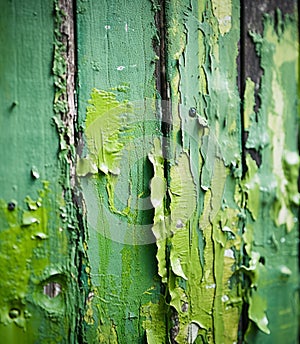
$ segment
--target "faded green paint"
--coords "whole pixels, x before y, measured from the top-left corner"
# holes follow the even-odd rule
[[[275,314],[270,322],[268,297],[275,306],[276,300],[264,292],[265,276],[272,276],[266,265],[265,248],[257,247],[257,243],[268,235],[259,230],[267,217],[261,212],[269,211],[275,227],[287,224],[287,232],[293,233],[294,212],[299,198],[295,185],[299,161],[294,142],[282,147],[284,136],[276,137],[284,123],[283,118],[275,120],[275,113],[281,113],[283,101],[296,92],[294,85],[281,89],[279,73],[284,68],[297,75],[291,66],[297,50],[295,44],[286,62],[280,49],[288,49],[293,33],[285,30],[280,30],[281,42],[274,33],[274,24],[268,19],[265,34],[272,44],[279,44],[279,51],[270,46],[264,51],[265,39],[254,34],[264,71],[269,70],[268,88],[263,84],[261,95],[265,99],[266,109],[255,113],[255,85],[249,77],[246,83],[244,102],[244,129],[240,117],[240,100],[236,83],[238,65],[232,62],[237,60],[240,28],[239,16],[240,10],[238,1],[219,2],[174,1],[165,3],[167,27],[166,45],[167,61],[166,76],[171,99],[163,100],[161,106],[172,110],[172,130],[167,148],[158,134],[152,135],[149,147],[145,149],[153,168],[153,176],[148,175],[150,182],[150,199],[154,210],[152,230],[156,240],[158,275],[164,288],[164,294],[156,298],[155,274],[146,272],[150,289],[153,293],[149,302],[144,298],[138,316],[129,297],[130,289],[136,299],[143,289],[132,289],[133,267],[129,262],[137,248],[119,246],[109,241],[115,234],[128,233],[138,217],[131,215],[137,189],[131,188],[139,174],[131,174],[130,182],[120,182],[122,175],[128,176],[128,159],[122,164],[125,150],[130,146],[130,152],[136,154],[137,146],[128,144],[137,134],[131,114],[141,114],[131,101],[135,100],[136,84],[129,83],[130,77],[108,76],[101,84],[96,77],[93,61],[81,63],[83,81],[90,75],[89,88],[98,87],[92,91],[85,124],[85,138],[88,150],[79,162],[81,172],[92,181],[92,188],[85,185],[87,194],[96,189],[98,206],[101,210],[97,224],[99,233],[90,232],[89,246],[98,239],[100,248],[90,247],[88,252],[91,264],[91,288],[102,302],[92,301],[85,315],[92,329],[98,326],[99,340],[103,342],[111,335],[116,342],[124,342],[120,336],[126,335],[126,341],[143,337],[137,334],[137,323],[132,327],[135,318],[141,316],[148,343],[166,342],[191,343],[230,343],[242,340],[259,342],[261,337],[267,335],[271,343],[278,336],[273,328],[281,328]],[[274,169],[264,164],[260,170],[249,156],[246,161],[247,173],[242,177],[242,129],[248,132],[246,148],[261,151],[267,149],[270,137],[274,153],[264,157],[269,163],[274,158]],[[281,276],[280,281],[295,291],[295,283],[287,283],[293,278],[295,269],[280,254],[276,267],[271,267]],[[270,174],[282,181],[271,205],[262,207],[263,183],[271,180]],[[248,304],[249,325],[247,333],[238,333],[244,304]],[[112,46],[122,37],[108,36],[112,27],[106,20],[101,29]],[[280,244],[274,232],[263,244],[274,245],[277,251]],[[270,68],[270,56],[264,61],[264,52],[275,56],[278,68]],[[126,201],[117,205],[119,192],[116,186],[119,182]],[[116,56],[110,55],[105,67],[109,70]],[[125,309],[132,324],[120,319]],[[115,311],[115,303],[122,303],[122,310]],[[118,267],[121,278],[111,274]],[[123,65],[116,68],[120,73],[127,68]],[[122,223],[122,228],[115,224],[117,217]],[[150,112],[156,112],[150,99]],[[99,268],[100,280],[95,274],[95,268]],[[107,43],[105,54],[111,52]],[[286,114],[296,110],[286,108]],[[268,112],[274,116],[266,120]],[[282,233],[282,244],[287,235]],[[115,291],[122,287],[118,297]],[[296,242],[294,235],[289,244]],[[120,251],[122,258],[115,258]],[[268,93],[271,88],[274,98]],[[270,130],[268,134],[265,129],[266,125]],[[92,52],[86,58],[91,60]],[[113,231],[109,223],[114,223]]]
[[[213,12],[214,16],[217,18],[219,26],[219,30],[222,36],[223,35],[229,32],[231,28],[232,12],[232,1],[230,0],[221,1],[219,0],[212,0],[212,4]]]
[[[1,71],[0,86],[1,101],[0,105],[1,147],[0,181],[1,187],[0,233],[1,277],[2,275],[0,302],[1,313],[0,322],[0,337],[4,343],[51,343],[56,342],[65,343],[76,342],[80,328],[77,324],[81,302],[78,297],[78,234],[76,227],[76,214],[72,199],[70,183],[70,150],[67,137],[62,131],[66,124],[63,119],[67,111],[66,76],[66,48],[60,34],[63,16],[57,1],[32,1],[2,1],[0,5],[0,42],[1,48],[0,67]],[[55,297],[49,297],[45,288],[55,283],[60,284],[61,292]],[[59,127],[58,133],[53,120],[53,116]],[[59,104],[64,97],[64,105]]]
[[[88,232],[87,248],[90,276],[89,282],[90,294],[86,309],[85,322],[86,329],[85,340],[90,343],[97,341],[103,343],[113,342],[120,343],[125,342],[142,343],[146,334],[143,325],[147,312],[144,307],[150,302],[155,303],[159,298],[159,281],[156,275],[155,252],[154,238],[151,229],[153,210],[151,206],[149,183],[153,173],[147,156],[152,147],[153,137],[159,135],[159,125],[155,112],[155,82],[154,73],[156,56],[153,49],[152,43],[156,35],[153,6],[151,1],[93,1],[79,1],[77,5],[79,127],[84,127],[84,148],[78,163],[83,193],[86,205]]]
[[[2,146],[0,172],[0,250],[2,283],[0,290],[0,336],[7,344],[22,339],[22,343],[233,343],[239,341],[254,343],[297,342],[298,285],[298,226],[297,213],[300,197],[296,186],[300,162],[297,147],[298,48],[296,15],[282,16],[280,11],[265,17],[263,34],[250,31],[263,72],[259,93],[260,105],[255,104],[257,87],[250,77],[246,80],[242,110],[244,118],[240,119],[241,108],[237,85],[237,64],[240,35],[240,2],[236,0],[173,0],[159,4],[155,1],[76,1],[78,76],[78,122],[73,101],[69,50],[73,39],[66,28],[72,21],[66,0],[17,2],[0,5],[1,80],[1,126],[6,131],[0,138]],[[158,29],[167,34],[161,40],[165,45],[165,61],[158,62]],[[48,297],[45,287],[56,282],[61,289],[56,297]],[[165,28],[155,28],[155,18],[161,9]],[[167,99],[159,101],[160,83],[165,83]],[[77,142],[78,158],[75,168],[75,143],[78,135],[83,138]],[[159,78],[157,71],[166,61],[166,70]],[[248,132],[244,148],[241,141],[242,131]],[[168,129],[162,134],[159,122],[166,122]],[[167,118],[165,109],[172,110],[171,118]],[[256,153],[262,160],[252,160]],[[245,156],[242,167],[242,148]]]
[[[250,281],[250,285],[246,291],[246,301],[249,305],[248,315],[251,320],[245,338],[247,343],[270,343],[287,341],[296,342],[298,337],[298,321],[297,317],[298,307],[298,232],[297,205],[299,205],[299,194],[297,188],[297,177],[299,169],[299,157],[297,149],[297,132],[298,128],[297,103],[299,95],[295,78],[298,74],[298,47],[296,17],[287,15],[284,18],[278,10],[277,15],[277,22],[271,15],[265,18],[263,35],[252,34],[263,71],[260,93],[261,106],[255,115],[253,100],[254,90],[253,86],[246,88],[245,99],[245,115],[249,118],[247,129],[249,133],[246,147],[257,150],[261,156],[262,162],[260,166],[248,156],[247,161],[248,170],[243,187],[246,198],[245,206],[247,215],[243,237],[249,260],[245,269]],[[248,85],[254,85],[249,78]]]
[[[244,99],[244,111],[243,115],[244,119],[244,129],[247,133],[249,130],[250,123],[251,121],[252,126],[255,121],[255,115],[254,111],[255,101],[254,93],[255,87],[255,83],[249,78],[247,78],[245,86]]]

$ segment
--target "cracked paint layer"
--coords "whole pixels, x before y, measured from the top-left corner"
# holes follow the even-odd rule
[[[2,49],[0,92],[6,100],[1,106],[1,128],[7,128],[1,136],[1,144],[6,147],[1,152],[0,182],[1,186],[0,216],[1,256],[1,273],[3,280],[1,286],[1,307],[0,330],[2,340],[8,344],[20,341],[24,343],[75,342],[80,331],[80,308],[81,302],[78,291],[78,265],[80,261],[78,247],[77,214],[73,200],[71,174],[74,178],[72,166],[72,141],[75,137],[73,130],[74,118],[69,114],[69,101],[67,93],[69,77],[66,40],[72,46],[72,39],[65,30],[66,18],[69,14],[66,10],[70,5],[63,7],[62,1],[50,1],[46,3],[38,1],[1,3],[1,22],[5,23],[5,29],[0,35]],[[68,24],[72,23],[72,19],[68,17]],[[7,102],[15,104],[8,107]],[[53,116],[57,127],[53,124]]]
[[[247,266],[242,267],[249,279],[249,285],[245,292],[246,301],[249,305],[248,314],[250,321],[245,337],[245,341],[251,343],[283,341],[288,337],[293,341],[297,339],[297,311],[298,297],[296,291],[299,282],[297,265],[298,245],[298,227],[297,210],[299,203],[299,194],[297,188],[297,177],[299,169],[299,158],[296,139],[298,127],[297,105],[298,91],[297,86],[298,64],[298,45],[295,15],[282,15],[278,9],[275,16],[266,16],[264,20],[264,30],[262,34],[251,33],[263,72],[259,94],[261,105],[257,112],[254,111],[254,82],[249,78],[246,84],[244,113],[245,117],[246,129],[249,133],[246,147],[258,151],[263,159],[259,167],[251,157],[247,156],[246,164],[248,169],[243,185],[247,218],[243,238],[248,258]]]
[[[244,100],[244,129],[240,120],[240,101],[236,84],[240,9],[238,0],[168,1],[163,5],[166,22],[166,93],[172,114],[169,137],[163,139],[157,118],[164,119],[157,104],[158,92],[155,88],[154,65],[158,58],[152,48],[157,34],[154,21],[155,11],[162,10],[157,1],[78,1],[76,5],[78,44],[78,78],[79,120],[77,124],[70,64],[69,16],[74,12],[67,5],[68,1],[60,0],[45,4],[39,1],[26,3],[26,10],[20,1],[2,5],[1,18],[5,24],[0,34],[0,40],[5,42],[1,56],[1,94],[5,94],[0,125],[9,132],[0,137],[2,147],[8,147],[1,154],[0,176],[3,186],[0,203],[0,270],[4,281],[0,293],[0,332],[5,341],[39,342],[122,343],[127,342],[170,343],[271,343],[297,340],[298,274],[297,266],[298,252],[297,215],[299,200],[297,185],[299,158],[296,139],[298,122],[297,111],[298,42],[296,17],[276,11],[276,18],[266,15],[263,33],[249,32],[255,44],[263,73],[259,95],[261,103],[256,111],[255,96],[258,87],[250,77],[246,81]],[[260,164],[247,154],[242,174],[241,129],[248,133],[245,149],[261,154]],[[83,190],[75,189],[75,126],[83,137],[79,142],[77,172]],[[53,78],[48,80],[52,56],[44,46],[51,47],[54,36]],[[16,30],[6,19],[14,15]],[[52,113],[57,131],[50,124]],[[35,49],[42,54],[31,54]]]
[[[153,298],[152,293],[157,294],[156,288],[153,280],[146,290],[144,284],[137,286],[133,284],[130,276],[138,273],[131,264],[133,254],[136,258],[137,251],[147,259],[152,251],[153,236],[151,231],[152,207],[150,203],[150,195],[148,183],[151,171],[148,164],[147,153],[152,147],[151,141],[147,144],[140,145],[140,135],[144,135],[148,130],[151,140],[157,121],[148,117],[153,115],[153,106],[149,103],[148,115],[146,112],[147,103],[143,101],[141,106],[140,102],[117,101],[118,89],[116,86],[113,91],[93,90],[87,111],[85,135],[85,152],[78,162],[77,168],[78,176],[81,176],[81,183],[87,211],[87,220],[91,238],[99,237],[99,245],[108,245],[106,250],[101,253],[102,258],[100,266],[104,270],[101,274],[101,279],[91,273],[90,286],[93,296],[87,304],[85,319],[90,331],[95,331],[100,342],[105,343],[109,338],[119,342],[120,331],[127,331],[126,321],[139,325],[138,320],[144,310],[137,298],[134,302],[132,297],[137,296],[146,303]],[[112,249],[120,254],[121,263],[117,271],[109,275],[103,274],[114,262],[110,260],[110,253]],[[99,266],[99,260],[95,254],[100,252],[94,247],[92,252],[87,250],[92,270]],[[144,171],[145,182],[141,183],[140,177],[136,185],[133,177],[147,168],[148,172]],[[120,302],[126,306],[122,311],[118,309]],[[120,317],[111,318],[112,311]],[[131,297],[128,301],[128,290],[132,290]],[[109,281],[110,293],[105,292]],[[152,263],[142,260],[145,265]],[[139,116],[143,116],[143,121],[139,120]],[[132,331],[131,336],[138,336]],[[146,131],[141,131],[142,126]],[[126,320],[124,324],[124,315]]]
[[[33,199],[26,197],[24,208],[13,200],[8,204],[1,198],[0,203],[0,217],[1,221],[0,244],[1,274],[3,278],[0,294],[1,299],[0,316],[1,337],[9,343],[15,338],[22,338],[23,343],[31,343],[37,341],[45,343],[51,340],[58,340],[63,343],[68,336],[69,328],[73,327],[73,320],[76,316],[73,306],[77,296],[74,292],[70,295],[70,290],[76,290],[76,282],[71,276],[69,262],[65,258],[69,241],[66,223],[61,223],[60,213],[55,211],[52,204],[53,195],[48,182],[44,182],[44,188],[40,190],[37,198]],[[59,291],[53,296],[46,291],[45,287],[52,283],[56,283],[59,287]],[[57,200],[61,209],[65,209],[64,199]],[[49,254],[49,251],[55,252],[55,257]],[[60,227],[53,228],[53,224]],[[43,333],[47,329],[47,333]]]
[[[202,4],[195,1],[175,2],[166,5],[166,15],[170,22],[168,32],[167,51],[169,55],[167,70],[170,86],[170,100],[172,104],[173,126],[170,165],[167,175],[168,180],[161,182],[164,167],[161,147],[157,144],[149,157],[153,165],[154,175],[151,185],[151,193],[157,194],[160,185],[168,185],[164,198],[160,195],[160,201],[153,203],[155,210],[153,230],[157,243],[158,272],[166,289],[165,299],[168,303],[169,320],[161,330],[161,336],[165,330],[169,333],[168,341],[179,343],[203,343],[218,342],[231,343],[237,341],[239,320],[242,303],[242,287],[237,273],[241,261],[242,237],[242,219],[243,211],[235,201],[233,196],[241,178],[241,155],[239,111],[239,98],[234,76],[237,72],[236,67],[232,62],[236,60],[239,36],[238,3],[234,2],[225,8],[220,2],[206,2]],[[221,21],[227,16],[231,19],[227,23]]]
[[[140,342],[145,336],[146,330],[143,326],[149,319],[149,304],[155,304],[160,297],[160,287],[155,264],[155,251],[154,238],[151,231],[153,208],[151,204],[149,183],[153,175],[153,170],[147,156],[152,147],[153,137],[161,135],[156,115],[155,102],[156,93],[154,72],[156,56],[152,48],[156,33],[154,18],[154,4],[150,1],[93,1],[88,2],[78,2],[77,11],[77,20],[78,46],[82,47],[78,52],[78,105],[79,127],[82,131],[82,153],[78,147],[79,158],[77,166],[80,177],[86,209],[88,236],[87,243],[88,265],[88,291],[84,317],[85,341],[107,343]],[[158,314],[153,309],[152,314]]]
[[[174,103],[182,102],[184,106],[174,106],[173,115],[174,134],[173,155],[168,173],[168,188],[164,202],[168,208],[162,209],[162,201],[156,204],[153,231],[157,239],[158,271],[167,290],[166,296],[170,301],[170,319],[167,325],[171,340],[179,343],[192,342],[228,342],[237,341],[239,320],[243,303],[248,305],[247,311],[249,323],[247,332],[239,335],[247,342],[271,342],[284,335],[284,328],[297,338],[297,291],[298,278],[296,270],[298,252],[297,239],[297,211],[299,196],[296,185],[299,163],[297,148],[297,67],[298,52],[297,47],[296,21],[293,16],[282,17],[280,11],[276,12],[277,22],[271,17],[266,16],[263,36],[251,32],[264,73],[260,92],[261,104],[259,111],[255,113],[255,85],[249,77],[246,83],[244,115],[245,130],[249,133],[245,148],[259,151],[262,155],[262,166],[258,167],[256,162],[249,156],[246,160],[247,172],[243,178],[241,167],[240,120],[233,115],[239,113],[239,101],[233,76],[237,69],[232,64],[237,55],[238,33],[238,23],[227,33],[218,37],[212,34],[217,29],[209,1],[204,8],[199,8],[192,2],[186,5],[181,2],[167,5],[166,10],[172,21],[169,31],[168,52],[171,57],[168,66],[171,98]],[[195,108],[206,119],[205,124],[223,144],[219,154],[202,138],[188,128]],[[183,171],[181,179],[182,185],[191,182],[189,204],[191,210],[187,208],[181,187],[172,194],[172,179],[176,183],[175,168]],[[151,158],[156,178],[162,175],[159,163],[163,159],[157,148]],[[172,201],[179,204],[190,216],[188,222],[177,218],[178,210]],[[283,296],[283,287],[290,297],[282,302],[278,302]],[[193,35],[198,29],[202,34],[201,40],[196,40]],[[197,64],[193,51],[198,51],[201,58]],[[233,44],[232,57],[228,55],[228,44]],[[194,190],[196,190],[197,209],[193,207]],[[238,10],[238,3],[232,3],[233,14]],[[202,99],[192,93],[196,90],[201,90]],[[225,187],[222,193],[221,179],[225,177]],[[191,14],[196,8],[199,12],[197,17]],[[214,157],[214,168],[208,158]],[[157,193],[156,185],[153,181],[153,192]],[[217,213],[212,217],[214,207],[218,208]],[[190,141],[191,134],[198,139]],[[248,321],[243,315],[241,322]],[[284,133],[295,133],[286,137]],[[198,284],[191,287],[196,279]],[[176,135],[176,127],[181,128]],[[193,268],[189,270],[191,260]],[[214,184],[214,173],[217,177]],[[233,66],[230,71],[227,66]],[[287,257],[289,249],[291,256]]]

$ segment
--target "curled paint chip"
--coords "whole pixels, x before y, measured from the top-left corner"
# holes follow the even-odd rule
[[[40,177],[40,175],[36,166],[32,166],[31,173],[32,177],[35,179],[39,179]]]
[[[281,274],[284,276],[289,277],[292,273],[292,271],[286,266],[281,266],[280,269]]]
[[[22,224],[24,226],[28,226],[35,223],[39,223],[39,220],[33,216],[32,215],[30,212],[25,212],[23,213]]]

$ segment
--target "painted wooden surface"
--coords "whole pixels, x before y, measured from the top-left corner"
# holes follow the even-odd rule
[[[246,291],[249,296],[248,316],[251,320],[248,325],[245,338],[250,343],[296,342],[299,323],[295,314],[298,303],[298,235],[297,206],[299,199],[297,188],[297,177],[299,169],[299,159],[297,149],[297,134],[299,118],[299,89],[296,81],[290,83],[290,77],[299,75],[298,65],[299,55],[298,29],[293,19],[296,14],[296,1],[280,3],[259,1],[256,10],[250,11],[252,5],[246,0],[243,13],[245,26],[243,73],[244,77],[244,130],[245,136],[244,147],[247,170],[244,181],[247,200],[245,204],[247,217],[243,234],[249,267],[245,272],[250,278],[250,288]],[[264,16],[265,11],[271,16]],[[258,324],[259,331],[253,324]]]
[[[145,338],[143,307],[152,301],[157,302],[160,287],[155,260],[156,249],[151,229],[153,210],[150,201],[149,183],[153,173],[152,168],[147,156],[152,148],[153,138],[159,135],[159,124],[155,112],[155,53],[152,45],[156,34],[153,5],[150,1],[90,1],[78,3],[77,14],[78,54],[78,79],[79,125],[85,127],[84,131],[87,147],[80,162],[83,193],[87,206],[88,254],[90,270],[90,297],[87,303],[86,324],[86,337],[88,342],[115,343],[122,341],[138,343],[144,342]],[[101,141],[97,143],[99,136]]]
[[[241,130],[238,89],[236,84],[237,70],[235,62],[238,54],[239,28],[239,3],[228,4],[221,9],[219,2],[206,3],[174,1],[166,4],[164,9],[168,29],[166,35],[167,66],[166,81],[170,90],[169,94],[172,110],[172,121],[170,159],[168,172],[170,195],[170,223],[166,223],[169,239],[158,248],[158,257],[167,265],[167,271],[158,270],[169,293],[171,307],[169,311],[173,322],[169,326],[172,342],[237,342],[239,320],[241,312],[242,296],[239,286],[239,277],[233,273],[240,261],[241,236],[239,215],[240,211],[233,197],[241,172]],[[170,247],[166,254],[165,245]]]
[[[299,116],[299,50],[296,1],[258,1],[255,7],[251,1],[227,0],[112,1],[80,0],[75,2],[64,0],[30,1],[0,1],[0,95],[1,150],[0,179],[0,249],[2,281],[0,291],[0,339],[9,343],[79,343],[296,343],[298,338],[298,216],[299,195],[297,187],[299,160],[297,136]]]
[[[2,343],[69,343],[77,341],[78,311],[81,302],[78,296],[78,231],[76,227],[76,217],[70,191],[69,163],[68,158],[69,150],[68,143],[64,144],[68,136],[63,134],[63,116],[67,112],[61,94],[66,100],[65,89],[66,82],[64,46],[61,41],[60,26],[61,14],[53,1],[32,1],[0,1],[0,43],[1,47],[0,108],[1,146],[0,163],[0,257],[1,261],[0,316],[0,337]],[[56,124],[60,127],[60,138]]]

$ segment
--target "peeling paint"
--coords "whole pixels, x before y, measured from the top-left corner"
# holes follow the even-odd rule
[[[154,305],[160,298],[160,287],[155,264],[155,253],[154,237],[151,231],[153,208],[151,201],[149,184],[153,174],[152,166],[147,157],[152,148],[153,138],[160,135],[159,124],[156,117],[155,102],[156,93],[154,72],[155,68],[155,53],[153,48],[156,32],[152,2],[135,0],[127,2],[93,0],[78,4],[82,9],[77,15],[77,30],[78,48],[78,104],[79,128],[82,128],[82,138],[78,152],[77,167],[84,197],[88,228],[87,251],[89,261],[88,280],[89,293],[94,293],[93,298],[86,303],[84,327],[86,342],[99,341],[105,343],[112,342],[116,343],[145,341],[145,336],[155,336],[162,323],[148,319],[158,313],[153,309],[150,316],[146,309],[150,302]],[[159,195],[153,195],[152,202],[159,202]]]
[[[99,343],[147,342],[152,343],[271,343],[297,340],[298,277],[298,210],[300,198],[297,186],[300,161],[297,144],[299,100],[298,67],[299,62],[297,20],[294,15],[284,15],[277,9],[273,15],[265,15],[263,32],[248,32],[254,43],[262,72],[261,83],[256,85],[254,75],[246,79],[242,111],[237,86],[237,63],[240,38],[240,2],[236,0],[131,1],[127,2],[90,0],[78,2],[55,0],[46,5],[40,1],[28,1],[26,8],[18,2],[4,4],[0,16],[4,23],[0,38],[4,43],[0,85],[4,90],[1,126],[7,130],[1,138],[5,167],[0,166],[3,188],[0,203],[0,269],[3,281],[0,290],[0,331],[4,341],[22,338],[22,342]],[[77,25],[77,38],[79,121],[75,101],[74,21]],[[152,50],[157,38],[155,18],[163,18],[160,54]],[[162,135],[159,121],[167,120],[159,104],[160,95],[168,104],[168,129]],[[51,56],[43,50],[51,46],[54,37],[52,74],[50,79]],[[10,14],[16,29],[7,24],[6,13]],[[75,167],[75,143],[78,139],[78,159]],[[49,126],[52,113],[56,128]],[[246,131],[244,148],[242,140],[242,131]],[[254,161],[255,154],[261,157],[261,161]]]
[[[120,153],[124,146],[121,140],[121,135],[120,130],[126,126],[126,117],[123,118],[119,115],[126,114],[130,109],[130,105],[125,102],[120,104],[116,99],[116,96],[112,93],[101,91],[95,89],[92,93],[90,102],[91,104],[87,111],[86,128],[86,134],[89,150],[90,158],[97,167],[101,171],[105,174],[118,175],[120,174]]]
[[[167,290],[170,300],[170,311],[172,322],[168,325],[171,342],[185,343],[202,342],[232,342],[237,340],[237,329],[243,296],[239,294],[238,282],[234,280],[233,271],[238,264],[241,236],[238,205],[231,201],[230,191],[226,185],[231,178],[229,167],[234,161],[237,176],[241,176],[238,140],[236,136],[238,119],[228,116],[229,109],[225,109],[222,102],[231,104],[232,109],[238,109],[239,100],[235,83],[230,84],[223,81],[229,80],[221,64],[228,51],[223,55],[222,46],[238,40],[238,22],[228,25],[222,22],[223,16],[231,15],[231,2],[223,14],[218,2],[212,10],[208,2],[206,7],[192,1],[191,4],[183,3],[171,4],[165,9],[172,23],[169,30],[168,50],[170,57],[168,68],[172,102],[177,103],[182,102],[180,106],[172,106],[173,122],[173,152],[168,173],[168,187],[164,197],[160,194],[160,202],[153,203],[155,210],[153,230],[157,240],[157,249],[158,271]],[[151,185],[151,194],[157,194],[160,184],[156,180],[162,180],[164,164],[160,145],[156,144],[150,157],[154,170],[154,176]],[[203,61],[198,61],[194,56],[194,51],[198,51]],[[233,56],[228,61],[228,65],[232,65],[232,60],[237,52],[233,47]],[[224,115],[224,127],[218,126],[217,118],[221,122]],[[222,42],[219,46],[212,33]],[[162,184],[167,185],[167,179]],[[234,11],[238,9],[235,4]]]
[[[231,7],[232,5],[231,0],[221,1],[223,0],[212,0],[213,13],[218,20],[220,33],[223,35],[231,30],[231,18],[232,14]]]
[[[167,308],[165,300],[161,300],[157,304],[151,302],[143,306],[142,314],[147,318],[143,322],[143,326],[146,330],[147,344],[168,343],[168,339],[166,330],[167,318],[166,320]]]
[[[0,294],[1,301],[0,316],[0,323],[8,328],[10,324],[15,323],[18,327],[27,332],[25,339],[28,343],[37,340],[44,341],[43,336],[36,332],[36,328],[43,328],[48,321],[55,323],[59,321],[63,325],[59,330],[52,326],[53,331],[48,338],[54,337],[61,338],[67,335],[69,326],[71,326],[73,313],[72,308],[66,303],[68,290],[73,284],[67,272],[67,266],[61,266],[58,257],[63,254],[64,248],[56,249],[57,257],[55,261],[47,253],[52,244],[49,236],[52,231],[49,227],[53,213],[49,200],[50,188],[46,182],[44,188],[39,193],[39,197],[34,201],[28,198],[28,210],[17,206],[12,210],[7,209],[7,205],[2,199],[0,203],[1,233],[1,274],[3,278]],[[53,300],[43,294],[43,286],[50,280],[54,280],[63,284],[63,289],[61,294],[57,299]],[[66,235],[57,233],[57,241],[67,243]],[[1,327],[2,338],[10,339],[9,335],[5,328]],[[32,207],[33,202],[39,206]],[[54,270],[59,271],[60,278]]]
[[[261,342],[270,343],[277,341],[284,341],[286,337],[297,338],[296,311],[297,297],[295,300],[294,294],[298,284],[297,260],[296,256],[298,235],[295,229],[298,222],[296,218],[299,195],[297,188],[297,177],[299,162],[299,156],[297,150],[296,133],[298,125],[297,120],[297,87],[295,81],[298,66],[297,59],[297,44],[294,16],[283,16],[279,10],[275,13],[278,17],[277,21],[271,16],[266,16],[264,20],[264,32],[260,35],[256,33],[251,33],[263,72],[259,96],[261,100],[260,108],[254,113],[254,84],[249,78],[246,83],[244,112],[246,130],[250,133],[245,146],[259,152],[263,158],[260,166],[248,155],[246,159],[247,171],[243,185],[243,191],[246,195],[246,208],[247,218],[243,236],[245,248],[249,258],[247,266],[242,267],[250,282],[250,288],[245,290],[246,301],[249,305],[248,314],[250,321],[245,337],[246,342],[257,343]],[[284,293],[284,300],[278,302]]]
[[[6,343],[20,342],[24,343],[75,342],[80,331],[80,309],[82,302],[79,296],[78,282],[80,273],[77,264],[81,263],[76,211],[72,191],[74,184],[74,139],[75,115],[71,105],[74,100],[74,86],[71,98],[68,93],[72,87],[72,73],[69,69],[72,59],[69,53],[74,40],[69,34],[69,26],[74,24],[67,11],[73,3],[68,1],[67,7],[64,1],[27,1],[26,4],[18,0],[12,3],[1,3],[1,23],[4,23],[5,31],[1,30],[0,39],[3,50],[1,57],[1,75],[0,88],[5,100],[1,105],[1,128],[6,128],[1,137],[1,169],[0,174],[1,194],[0,217],[1,295],[0,338]],[[8,100],[11,107],[6,110]]]
[[[7,130],[1,138],[5,167],[0,167],[3,186],[0,203],[0,269],[3,281],[0,290],[0,335],[5,342],[20,340],[25,343],[94,343],[146,342],[150,343],[271,343],[297,340],[298,274],[298,210],[300,198],[297,186],[300,161],[297,144],[299,86],[296,82],[299,64],[297,18],[293,15],[284,15],[277,9],[274,14],[265,16],[263,32],[248,32],[254,43],[262,74],[259,86],[251,74],[246,80],[242,110],[236,83],[238,51],[240,39],[240,1],[234,0],[132,1],[128,2],[91,0],[78,2],[55,0],[45,5],[40,1],[27,1],[26,10],[20,0],[2,5],[0,41],[4,41],[0,85],[4,95],[0,125]],[[74,12],[76,14],[77,38],[79,121],[75,100]],[[160,54],[153,51],[157,36],[154,16],[163,18]],[[161,95],[168,104],[168,129],[162,134],[159,122],[167,119],[157,102]],[[78,158],[75,166],[75,143],[78,139]],[[7,12],[13,18],[14,30],[7,20]],[[53,64],[50,78],[51,50],[53,46]],[[241,138],[243,129],[246,133],[244,148]],[[56,128],[49,125],[52,114]],[[255,153],[261,161],[254,161]]]

